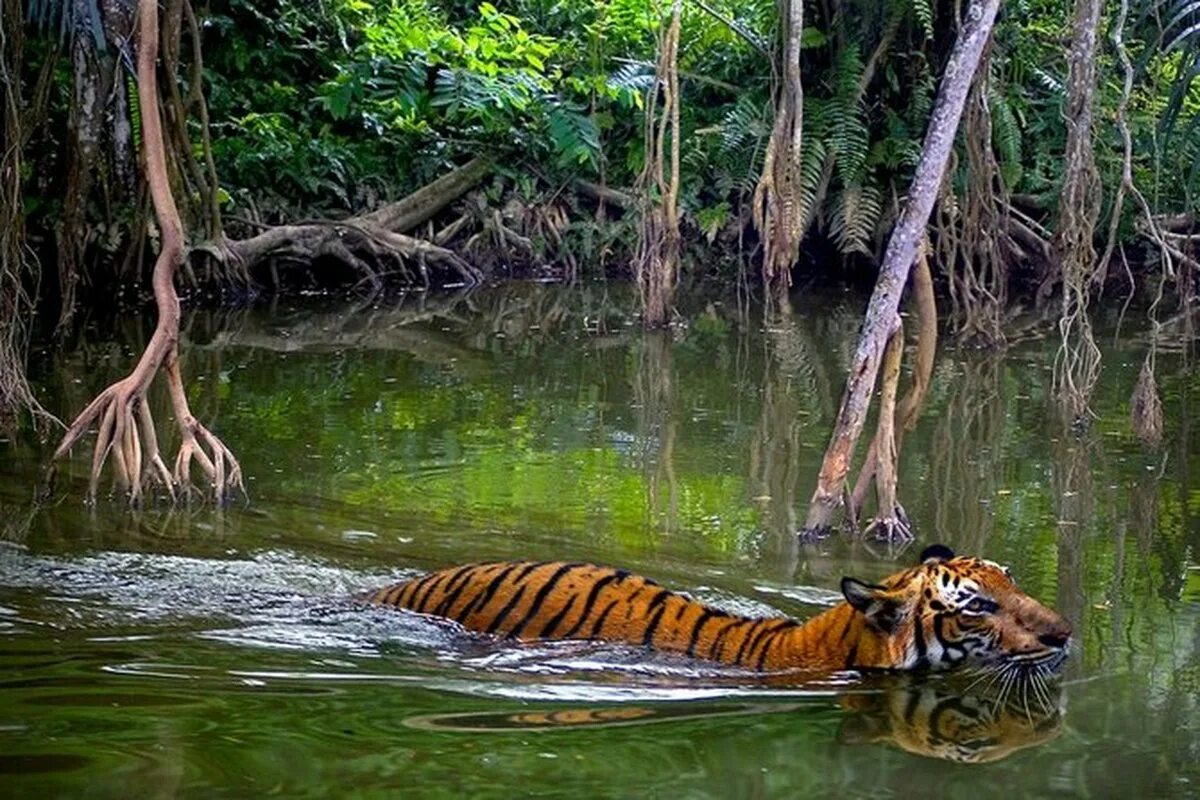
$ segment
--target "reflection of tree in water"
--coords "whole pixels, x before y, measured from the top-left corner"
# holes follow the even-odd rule
[[[644,477],[647,505],[647,531],[656,530],[660,519],[668,532],[677,528],[679,507],[679,489],[675,471],[674,456],[677,425],[676,415],[677,397],[672,351],[673,344],[670,330],[646,330],[636,351],[637,364],[634,380],[634,398],[636,422],[636,454]],[[662,506],[664,488],[666,495],[666,508]]]
[[[1076,436],[1070,429],[1060,429],[1053,441],[1051,471],[1051,492],[1056,522],[1057,564],[1057,593],[1055,607],[1071,624],[1076,631],[1082,631],[1085,620],[1085,570],[1083,546],[1085,535],[1100,529],[1096,500],[1094,467],[1103,464],[1104,454],[1100,443],[1096,437],[1088,435]],[[1068,673],[1078,673],[1082,666],[1080,659],[1068,661]]]
[[[993,531],[994,521],[989,504],[997,495],[997,464],[1001,455],[1007,405],[1001,385],[1003,358],[997,354],[981,354],[976,359],[946,364],[941,374],[934,378],[932,385],[946,387],[947,398],[932,437],[931,468],[933,491],[935,539],[955,542],[959,551],[966,553],[982,553]],[[959,368],[960,374],[945,374],[950,370]]]
[[[762,400],[757,421],[749,440],[749,486],[751,495],[763,510],[762,520],[768,534],[769,561],[783,565],[783,576],[792,577],[798,556],[796,534],[799,524],[797,516],[797,492],[806,477],[801,474],[801,457],[805,444],[802,437],[805,428],[832,414],[832,402],[827,372],[815,349],[812,332],[803,319],[787,309],[778,309],[765,318],[765,352],[762,360],[761,389]]]

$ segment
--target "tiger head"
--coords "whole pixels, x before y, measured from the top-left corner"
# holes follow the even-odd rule
[[[866,636],[874,640],[881,657],[879,665],[897,669],[940,669],[963,666],[1011,670],[1015,676],[1028,675],[1043,677],[1060,669],[1068,654],[1072,628],[1062,616],[1021,591],[1015,584],[1008,569],[989,560],[957,556],[944,545],[932,545],[922,552],[919,565],[891,576],[879,584],[868,584],[853,578],[843,578],[841,588],[848,603],[866,617]]]

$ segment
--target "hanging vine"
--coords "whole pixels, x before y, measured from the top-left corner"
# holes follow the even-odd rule
[[[648,327],[659,327],[668,323],[673,310],[673,297],[678,275],[681,242],[679,213],[680,125],[678,56],[682,0],[673,0],[670,18],[666,28],[659,30],[659,54],[654,83],[648,91],[645,114],[645,164],[639,180],[639,193],[642,205],[640,236],[634,261],[635,274],[640,296],[644,324]]]
[[[1093,110],[1096,85],[1096,43],[1100,21],[1100,0],[1076,0],[1071,47],[1066,111],[1067,136],[1063,185],[1059,205],[1060,215],[1054,241],[1054,251],[1059,262],[1062,286],[1059,330],[1061,341],[1054,363],[1054,387],[1064,417],[1074,425],[1086,420],[1091,395],[1099,376],[1100,353],[1095,341],[1088,312],[1092,285],[1098,265],[1094,244],[1095,229],[1101,208],[1101,187],[1093,149]]]

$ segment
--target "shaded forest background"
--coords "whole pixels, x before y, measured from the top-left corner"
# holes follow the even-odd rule
[[[148,189],[142,159],[146,113],[161,119],[164,169],[185,236],[174,281],[180,291],[239,302],[270,292],[346,287],[364,293],[390,286],[438,287],[520,276],[561,279],[637,277],[648,322],[670,322],[673,285],[688,280],[779,298],[811,281],[873,281],[930,139],[930,120],[956,44],[967,38],[987,2],[732,0],[480,3],[445,0],[214,1],[2,0],[3,161],[0,165],[0,368],[5,412],[36,404],[20,373],[32,325],[62,333],[88,308],[144,301],[168,225]],[[967,80],[970,86],[918,262],[936,293],[943,328],[972,341],[1002,345],[1014,314],[1031,306],[1063,333],[1061,380],[1073,420],[1083,418],[1098,367],[1086,316],[1094,297],[1141,295],[1159,325],[1163,296],[1185,312],[1194,296],[1200,149],[1200,4],[1193,0],[1025,0],[1004,5]],[[149,7],[158,7],[153,110],[136,67]],[[161,366],[172,383],[173,345],[167,342],[125,399],[130,429],[148,430],[135,416],[143,385]],[[1154,425],[1153,339],[1140,388],[1146,424]],[[892,332],[882,331],[871,343],[870,387]],[[175,414],[187,430],[186,398]]]

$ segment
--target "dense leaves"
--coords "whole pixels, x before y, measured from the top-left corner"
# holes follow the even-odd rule
[[[599,214],[569,190],[576,178],[630,190],[643,166],[643,102],[651,85],[662,9],[642,0],[477,2],[473,0],[324,0],[214,0],[196,7],[204,67],[203,84],[223,212],[230,218],[272,222],[360,213],[408,193],[473,155],[493,157],[501,181],[484,200],[501,207],[515,196],[521,210],[505,214],[528,252],[571,251],[596,264],[622,239],[620,213]],[[957,30],[954,7],[922,0],[889,0],[883,3],[843,3],[807,7],[802,42],[804,252],[823,256],[812,268],[829,271],[826,243],[847,259],[875,260],[916,162],[942,67]],[[685,2],[680,48],[683,232],[709,273],[730,262],[710,255],[755,243],[748,208],[770,131],[778,16],[775,0]],[[1062,177],[1068,14],[1060,2],[1016,0],[1006,6],[991,47],[986,81],[992,148],[1004,194],[1020,198],[1021,211],[1052,232]],[[1137,70],[1128,114],[1134,141],[1134,179],[1161,213],[1193,210],[1200,177],[1200,8],[1193,0],[1135,1],[1124,38]],[[94,3],[29,2],[28,19],[35,40],[81,39],[111,56],[122,48]],[[1106,39],[1097,91],[1096,157],[1106,190],[1119,184],[1122,147],[1114,121],[1122,80],[1113,47]],[[89,209],[107,253],[119,250],[128,210],[106,206],[107,198]],[[50,103],[50,127],[70,124],[70,75],[61,70]],[[29,201],[52,227],[57,183],[40,178]],[[31,157],[31,175],[61,174],[54,148],[39,148]],[[515,224],[550,205],[555,225]],[[970,179],[961,153],[953,180],[956,196]],[[178,76],[183,94],[191,90],[186,44]],[[1127,203],[1121,228],[1127,241],[1139,236]],[[202,141],[200,123],[193,112],[188,123],[191,143]],[[124,111],[110,99],[111,114],[137,117],[136,104]],[[505,232],[483,231],[484,237],[503,241]]]

